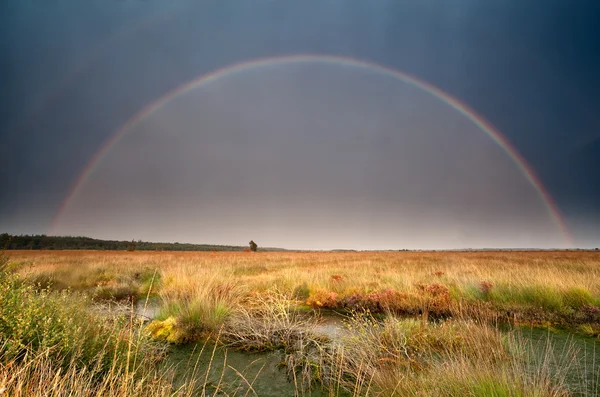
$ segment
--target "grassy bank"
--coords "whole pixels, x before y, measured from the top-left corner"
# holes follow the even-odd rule
[[[164,358],[166,351],[165,346],[152,340],[143,330],[140,323],[133,317],[100,317],[89,310],[91,301],[84,296],[63,292],[56,292],[25,283],[21,278],[0,270],[0,390],[12,396],[49,395],[161,395],[160,391],[166,383],[163,375],[156,371],[158,363]]]

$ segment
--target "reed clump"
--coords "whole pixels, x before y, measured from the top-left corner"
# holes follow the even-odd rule
[[[532,371],[524,357],[529,348],[524,341],[513,334],[507,335],[488,325],[467,320],[449,320],[425,323],[414,319],[399,318],[393,315],[386,316],[384,320],[378,320],[368,312],[354,313],[345,323],[349,331],[329,349],[320,362],[319,378],[333,391],[344,390],[355,395],[392,396],[455,396],[459,395],[486,396],[565,396],[570,394],[564,382],[567,371],[557,373],[549,370],[551,364],[549,359],[541,363]]]
[[[306,314],[299,311],[290,297],[278,292],[272,292],[264,296],[252,298],[245,307],[241,307],[225,324],[221,335],[222,340],[229,346],[238,350],[258,352],[280,349],[291,351],[298,350],[303,341],[320,339],[312,331],[318,322],[318,317],[313,313]]]

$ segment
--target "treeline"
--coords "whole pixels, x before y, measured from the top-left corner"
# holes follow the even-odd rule
[[[31,235],[12,235],[4,233],[0,235],[0,249],[15,250],[127,250],[131,251],[135,250],[158,251],[243,251],[248,250],[248,247],[240,246],[216,245],[181,243],[164,243],[137,241],[128,241],[106,240],[97,239],[86,237]],[[282,251],[281,249],[271,248],[261,248],[260,251]]]

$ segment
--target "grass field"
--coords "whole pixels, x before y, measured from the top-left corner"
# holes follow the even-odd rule
[[[236,253],[72,251],[12,251],[5,253],[0,330],[3,339],[0,385],[12,395],[42,394],[44,388],[62,395],[74,390],[73,395],[270,395],[257,393],[261,373],[251,375],[226,363],[228,350],[251,357],[258,352],[278,352],[287,381],[293,386],[289,395],[332,395],[531,396],[594,395],[599,389],[595,353],[582,359],[576,343],[564,345],[559,355],[554,348],[534,346],[521,334],[522,326],[534,326],[571,336],[594,348],[600,334],[600,253],[595,251],[491,252],[379,252],[317,253],[281,252]],[[110,316],[96,309],[114,301],[156,305],[156,315],[151,323],[144,323],[135,316]],[[198,346],[204,357],[177,369],[163,364],[180,349]],[[316,332],[334,315],[340,320],[338,337]]]

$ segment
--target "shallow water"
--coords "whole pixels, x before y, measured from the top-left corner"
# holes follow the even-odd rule
[[[281,364],[284,358],[282,352],[256,353],[252,354],[233,351],[218,346],[213,352],[214,345],[208,343],[201,353],[202,345],[193,346],[173,347],[168,359],[168,365],[175,366],[178,376],[176,384],[182,384],[195,367],[200,368],[194,376],[202,385],[207,378],[207,395],[213,395],[219,384],[221,390],[230,395],[255,395],[268,397],[275,396],[329,396],[328,392],[322,389],[302,390],[301,384],[295,385],[293,378],[288,377],[286,369]],[[600,342],[593,339],[560,332],[551,332],[541,329],[521,329],[517,336],[530,344],[533,354],[527,357],[532,373],[538,373],[540,362],[546,362],[551,375],[567,367],[566,376],[567,386],[574,396],[600,396]],[[348,332],[342,329],[341,319],[337,318],[335,323],[323,323],[319,328],[330,337]],[[210,364],[210,371],[206,379],[206,370]]]
[[[280,364],[284,358],[282,352],[256,353],[245,353],[232,351],[222,347],[217,347],[213,344],[192,346],[173,347],[167,359],[167,365],[175,368],[177,376],[175,383],[178,387],[190,376],[198,380],[199,387],[196,393],[202,394],[202,385],[206,384],[205,391],[208,396],[224,395],[273,397],[304,396],[324,397],[329,396],[328,392],[316,386],[311,390],[305,390],[298,380],[297,386],[293,378],[288,378],[286,369]],[[194,373],[194,367],[198,368]]]
[[[134,313],[142,318],[147,320],[151,320],[155,318],[159,315],[160,311],[160,305],[157,299],[150,299],[148,300],[141,300],[136,302],[134,306]]]
[[[333,340],[341,338],[343,336],[348,334],[348,330],[344,325],[344,317],[341,315],[333,313],[329,313],[320,315],[318,323],[312,330],[315,334],[320,335],[326,336]]]
[[[207,394],[212,396],[222,374],[221,386],[231,395],[245,395],[251,386],[258,396],[329,396],[327,392],[321,389],[305,390],[288,377],[286,369],[281,364],[284,358],[282,352],[256,353],[252,354],[228,350],[218,346],[211,361],[213,345],[207,345],[201,355],[202,345],[193,346],[173,347],[168,359],[168,365],[176,366],[177,380],[181,383],[185,380],[186,371],[191,372],[194,366],[200,369],[195,376],[203,385],[206,374],[205,368],[211,365],[208,379]],[[565,375],[568,389],[576,396],[600,396],[600,340],[565,332],[523,327],[517,330],[517,337],[532,347],[532,353],[526,354],[532,373],[537,373],[540,364],[546,362],[552,374],[559,375],[562,368],[567,368]],[[333,313],[325,313],[320,316],[319,324],[311,330],[317,334],[326,336],[333,340],[343,337],[349,332],[344,325],[344,316]],[[144,318],[153,318],[158,315],[160,308],[157,301],[137,302],[135,309],[136,314]],[[249,395],[256,395],[250,390]]]
[[[200,395],[204,392],[208,396],[228,395],[235,396],[285,397],[290,396],[324,397],[331,395],[321,387],[314,386],[310,389],[299,380],[294,380],[293,376],[288,376],[286,368],[282,364],[284,357],[283,352],[250,353],[237,351],[209,343],[205,344],[178,346],[171,346],[165,365],[174,370],[176,388],[185,387],[191,377],[197,381],[195,393]],[[158,300],[149,300],[148,302],[140,301],[133,306],[133,312],[142,319],[149,320],[157,317],[160,312],[160,306]],[[340,318],[333,317],[325,319],[314,331],[332,337],[342,329]],[[340,392],[337,396],[344,396]]]
[[[600,396],[600,340],[561,331],[554,331],[536,328],[521,328],[518,334],[531,344],[534,355],[529,357],[531,371],[535,373],[535,367],[542,363],[547,362],[551,375],[560,375],[560,371],[564,371],[567,386],[574,396]]]

